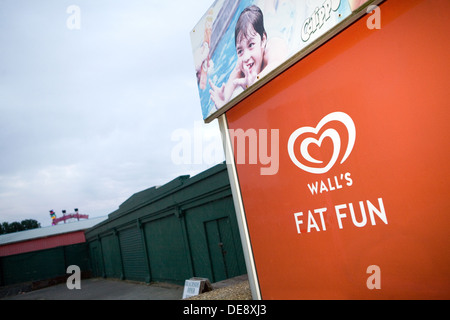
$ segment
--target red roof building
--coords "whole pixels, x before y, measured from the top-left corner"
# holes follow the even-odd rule
[[[108,217],[101,217],[58,225],[35,229],[3,235],[0,235],[0,257],[2,257],[24,253],[42,250],[86,242],[84,231],[105,220]]]

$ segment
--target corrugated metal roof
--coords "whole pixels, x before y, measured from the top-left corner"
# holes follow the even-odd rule
[[[183,185],[185,181],[186,181],[191,177],[188,175],[184,175],[178,177],[167,183],[161,186],[157,187],[152,187],[134,194],[119,206],[119,211],[124,212],[141,205],[147,202],[152,199],[156,198],[162,195],[166,194]]]
[[[100,217],[63,224],[29,230],[13,233],[2,235],[0,235],[0,246],[3,245],[18,242],[47,237],[56,235],[84,230],[88,229],[103,221],[107,219],[107,215],[103,217]]]

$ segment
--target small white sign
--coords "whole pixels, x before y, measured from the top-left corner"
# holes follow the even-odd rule
[[[196,280],[187,280],[186,279],[184,288],[183,297],[181,298],[185,299],[190,297],[199,295],[202,281]]]

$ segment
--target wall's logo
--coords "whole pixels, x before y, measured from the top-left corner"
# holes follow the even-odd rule
[[[341,165],[347,160],[353,149],[356,139],[356,129],[353,121],[350,116],[342,112],[336,112],[328,115],[320,121],[316,128],[310,127],[303,127],[296,130],[290,137],[288,144],[288,149],[289,155],[294,164],[304,171],[315,174],[323,174],[329,171],[337,162],[341,158]],[[331,139],[333,146],[333,152],[331,157],[325,164],[323,160],[319,160],[312,156],[310,150],[311,145],[321,148],[323,141],[327,138]],[[343,140],[337,129],[343,126],[347,129],[347,143],[346,148],[342,145]],[[298,140],[300,143],[300,151],[301,157],[296,157],[295,149],[298,145]],[[345,153],[340,151],[345,149]]]

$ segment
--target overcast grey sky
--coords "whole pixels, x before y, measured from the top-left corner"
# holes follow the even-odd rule
[[[0,8],[0,222],[36,219],[44,226],[51,224],[49,210],[54,209],[59,216],[64,208],[71,213],[75,207],[92,217],[109,214],[134,193],[153,186],[164,184],[180,175],[189,174],[194,175],[212,166],[212,163],[192,164],[176,164],[170,154],[177,142],[173,140],[174,132],[194,132],[195,127],[206,136],[217,137],[219,130],[216,122],[208,125],[199,124],[202,118],[196,83],[189,33],[214,1],[212,0],[175,0],[167,1],[145,0],[79,0],[75,1],[53,0],[1,0]],[[80,10],[80,29],[69,30],[67,20],[73,18],[66,9],[75,4]]]

